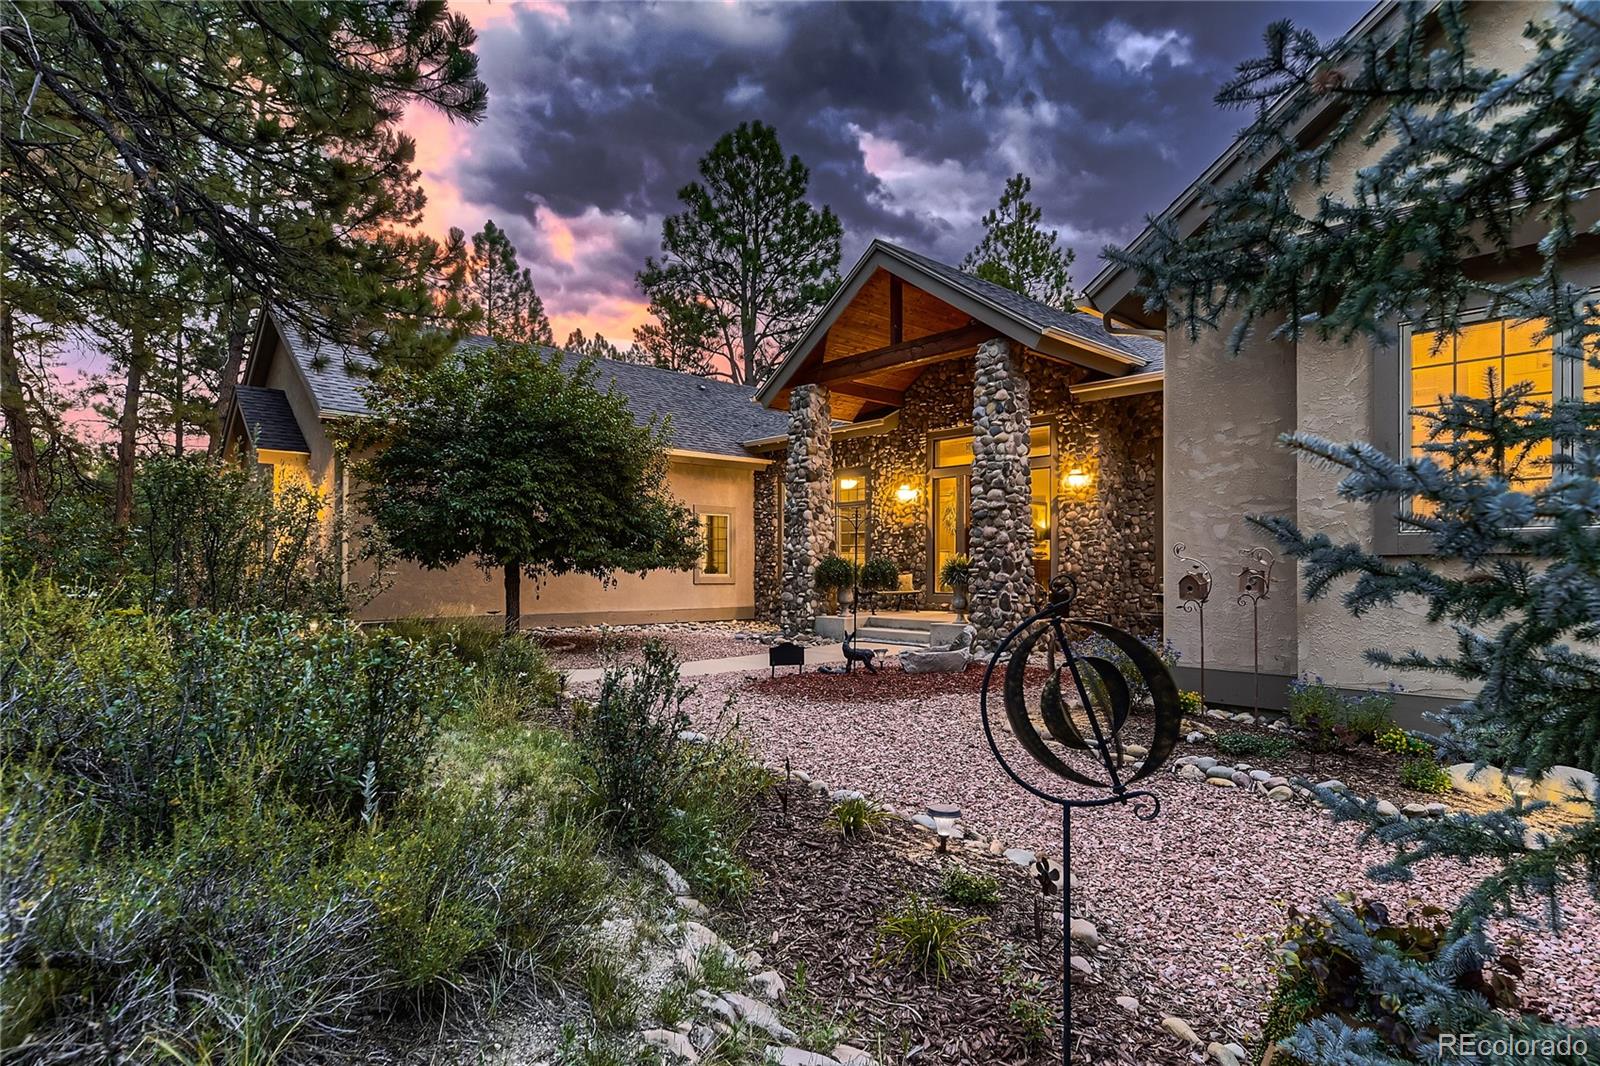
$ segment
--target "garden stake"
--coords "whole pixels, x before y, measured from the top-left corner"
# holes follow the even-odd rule
[[[1253,709],[1256,714],[1260,713],[1259,677],[1259,602],[1268,597],[1275,555],[1264,547],[1253,547],[1239,551],[1248,560],[1239,574],[1238,581],[1239,594],[1237,602],[1241,607],[1248,603],[1253,609]]]
[[[1187,564],[1187,570],[1178,582],[1178,595],[1182,611],[1197,614],[1199,627],[1199,691],[1202,711],[1205,705],[1205,658],[1204,607],[1212,588],[1211,572],[1209,566],[1198,558],[1185,555],[1186,547],[1182,542],[1173,547],[1173,556]]]
[[[1165,664],[1147,644],[1123,630],[1098,621],[1065,616],[1076,594],[1076,584],[1065,574],[1052,583],[1048,605],[1013,629],[996,647],[987,666],[980,695],[980,716],[987,742],[999,766],[1026,792],[1061,808],[1063,855],[1059,876],[1062,890],[1062,1063],[1069,1063],[1071,1050],[1070,918],[1071,914],[1070,834],[1072,809],[1128,804],[1136,817],[1149,822],[1159,815],[1160,799],[1152,790],[1128,788],[1164,765],[1177,744],[1182,715],[1177,688]],[[1130,687],[1115,663],[1103,657],[1075,653],[1067,636],[1068,627],[1083,629],[1106,639],[1132,662],[1154,701],[1155,726],[1148,752],[1133,774],[1123,781],[1113,745],[1128,717],[1131,704]],[[1007,723],[1021,746],[1043,769],[1065,780],[1096,789],[1109,789],[1107,794],[1085,799],[1054,795],[1024,780],[1000,752],[990,721],[989,690],[995,670],[1006,660],[1002,701]],[[1036,646],[1050,636],[1061,659],[1052,667],[1038,709],[1052,740],[1064,747],[1094,754],[1110,779],[1105,783],[1074,769],[1050,748],[1033,725],[1025,697],[1026,670]],[[1093,738],[1086,739],[1061,697],[1063,668],[1069,676]],[[1037,864],[1042,888],[1052,877],[1047,862]],[[1085,665],[1093,671],[1095,702],[1082,672]]]

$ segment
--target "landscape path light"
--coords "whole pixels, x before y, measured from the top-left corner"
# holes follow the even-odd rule
[[[1070,922],[1071,918],[1070,834],[1072,809],[1126,804],[1140,820],[1151,821],[1160,813],[1160,798],[1151,790],[1129,788],[1164,765],[1177,745],[1182,716],[1178,690],[1167,667],[1151,647],[1128,632],[1097,620],[1067,616],[1077,591],[1070,575],[1060,575],[1052,583],[1048,605],[1013,629],[994,649],[984,675],[980,696],[980,718],[991,752],[1004,771],[1025,791],[1061,808],[1062,856],[1059,884],[1062,895],[1062,1062],[1069,1062],[1071,1050]],[[1078,654],[1068,637],[1069,630],[1084,630],[1107,641],[1130,662],[1154,700],[1154,730],[1147,752],[1130,775],[1124,778],[1119,735],[1131,712],[1130,686],[1117,665],[1103,656]],[[1003,664],[1002,704],[1007,724],[1024,751],[1050,775],[1099,793],[1086,796],[1056,795],[1024,779],[1001,752],[991,724],[990,683]],[[1093,756],[1108,779],[1095,778],[1068,763],[1041,737],[1030,713],[1027,697],[1029,661],[1042,641],[1053,641],[1050,674],[1039,697],[1038,712],[1052,740],[1061,747]],[[1065,691],[1077,697],[1088,736],[1062,698]],[[1048,863],[1036,875],[1049,879]]]
[[[942,853],[948,850],[948,841],[954,832],[955,824],[961,817],[962,813],[959,807],[951,804],[929,804],[926,809],[927,816],[932,820],[939,842],[939,849]]]

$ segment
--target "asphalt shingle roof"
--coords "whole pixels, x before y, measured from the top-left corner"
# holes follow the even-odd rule
[[[785,433],[788,422],[788,413],[769,410],[755,403],[755,389],[715,379],[650,366],[596,358],[596,381],[602,388],[611,383],[627,398],[636,421],[644,425],[652,416],[670,419],[671,446],[683,450],[742,456],[750,454],[741,442]],[[324,340],[307,338],[283,324],[284,337],[309,384],[323,415],[365,415],[370,412],[364,394],[373,360],[362,350]],[[482,347],[490,342],[485,337],[468,337],[460,345]],[[563,366],[575,367],[580,358],[562,351]]]
[[[889,242],[879,242],[895,254],[907,259],[954,287],[963,290],[973,297],[997,306],[1036,327],[1057,329],[1101,346],[1129,353],[1146,361],[1138,373],[1150,373],[1162,370],[1164,365],[1164,344],[1157,339],[1110,333],[1097,315],[1051,307],[1022,294]]]
[[[235,390],[235,398],[248,434],[255,448],[299,452],[310,452],[308,446],[283,390],[254,386],[238,385]]]

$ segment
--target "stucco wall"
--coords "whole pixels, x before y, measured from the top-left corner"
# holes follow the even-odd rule
[[[641,577],[622,573],[609,586],[589,577],[573,575],[549,578],[538,586],[524,577],[521,605],[524,625],[558,625],[750,618],[755,616],[754,468],[749,466],[673,458],[669,468],[670,492],[691,508],[730,514],[734,582],[722,584],[699,583],[692,572],[657,571]],[[388,589],[356,612],[359,619],[376,620],[415,616],[500,615],[503,610],[503,587],[500,572],[487,574],[469,562],[435,572],[404,562],[397,564]],[[360,561],[352,565],[352,581],[360,583],[371,573]]]
[[[1255,545],[1269,545],[1269,538],[1245,520],[1247,515],[1295,515],[1296,472],[1294,459],[1275,440],[1293,428],[1296,418],[1296,368],[1291,346],[1267,338],[1268,328],[1249,338],[1241,356],[1228,353],[1226,327],[1190,341],[1180,329],[1168,332],[1164,405],[1164,633],[1178,648],[1183,666],[1198,666],[1200,650],[1195,616],[1182,612],[1176,597],[1176,583],[1183,570],[1170,553],[1178,543],[1211,565],[1215,583],[1206,611],[1206,658],[1208,670],[1252,670],[1252,609],[1237,604],[1237,577],[1243,563],[1242,550]],[[1291,565],[1279,563],[1269,598],[1260,604],[1260,652],[1262,673],[1292,675],[1298,671],[1297,584]]]

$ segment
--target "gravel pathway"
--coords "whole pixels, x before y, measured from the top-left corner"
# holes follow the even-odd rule
[[[1150,992],[1203,1012],[1190,1020],[1197,1032],[1246,1036],[1258,1031],[1271,984],[1268,939],[1283,927],[1288,905],[1312,909],[1320,898],[1340,890],[1402,903],[1407,897],[1448,902],[1477,879],[1472,869],[1435,863],[1408,886],[1377,885],[1362,872],[1388,850],[1358,844],[1356,827],[1330,824],[1316,808],[1271,803],[1258,795],[1193,783],[1163,772],[1147,781],[1163,800],[1161,816],[1148,824],[1119,809],[1090,810],[1074,817],[1072,858],[1082,904],[1113,933],[1113,942],[1140,954],[1168,986]],[[789,760],[837,787],[857,788],[906,807],[942,800],[960,804],[972,828],[1013,844],[1060,854],[1059,816],[1006,780],[994,763],[979,725],[977,695],[968,678],[952,678],[949,693],[931,694],[924,681],[911,699],[863,699],[859,693],[805,697],[772,689],[744,676],[700,678],[696,708],[710,717],[733,689],[740,720],[769,758]],[[1586,895],[1574,892],[1567,901],[1567,925],[1560,936],[1533,931],[1517,953],[1529,971],[1525,989],[1566,1022],[1600,1025],[1600,907]],[[1030,766],[1009,734],[1001,732],[1000,748],[1020,766]],[[1502,928],[1501,947],[1511,946]]]
[[[531,631],[534,637],[547,651],[556,670],[568,670],[600,667],[604,660],[602,649],[612,648],[624,660],[637,660],[646,640],[658,639],[670,644],[684,662],[749,655],[764,652],[765,648],[753,635],[770,631],[771,627],[753,622],[735,623],[674,623],[612,627],[541,628]]]

